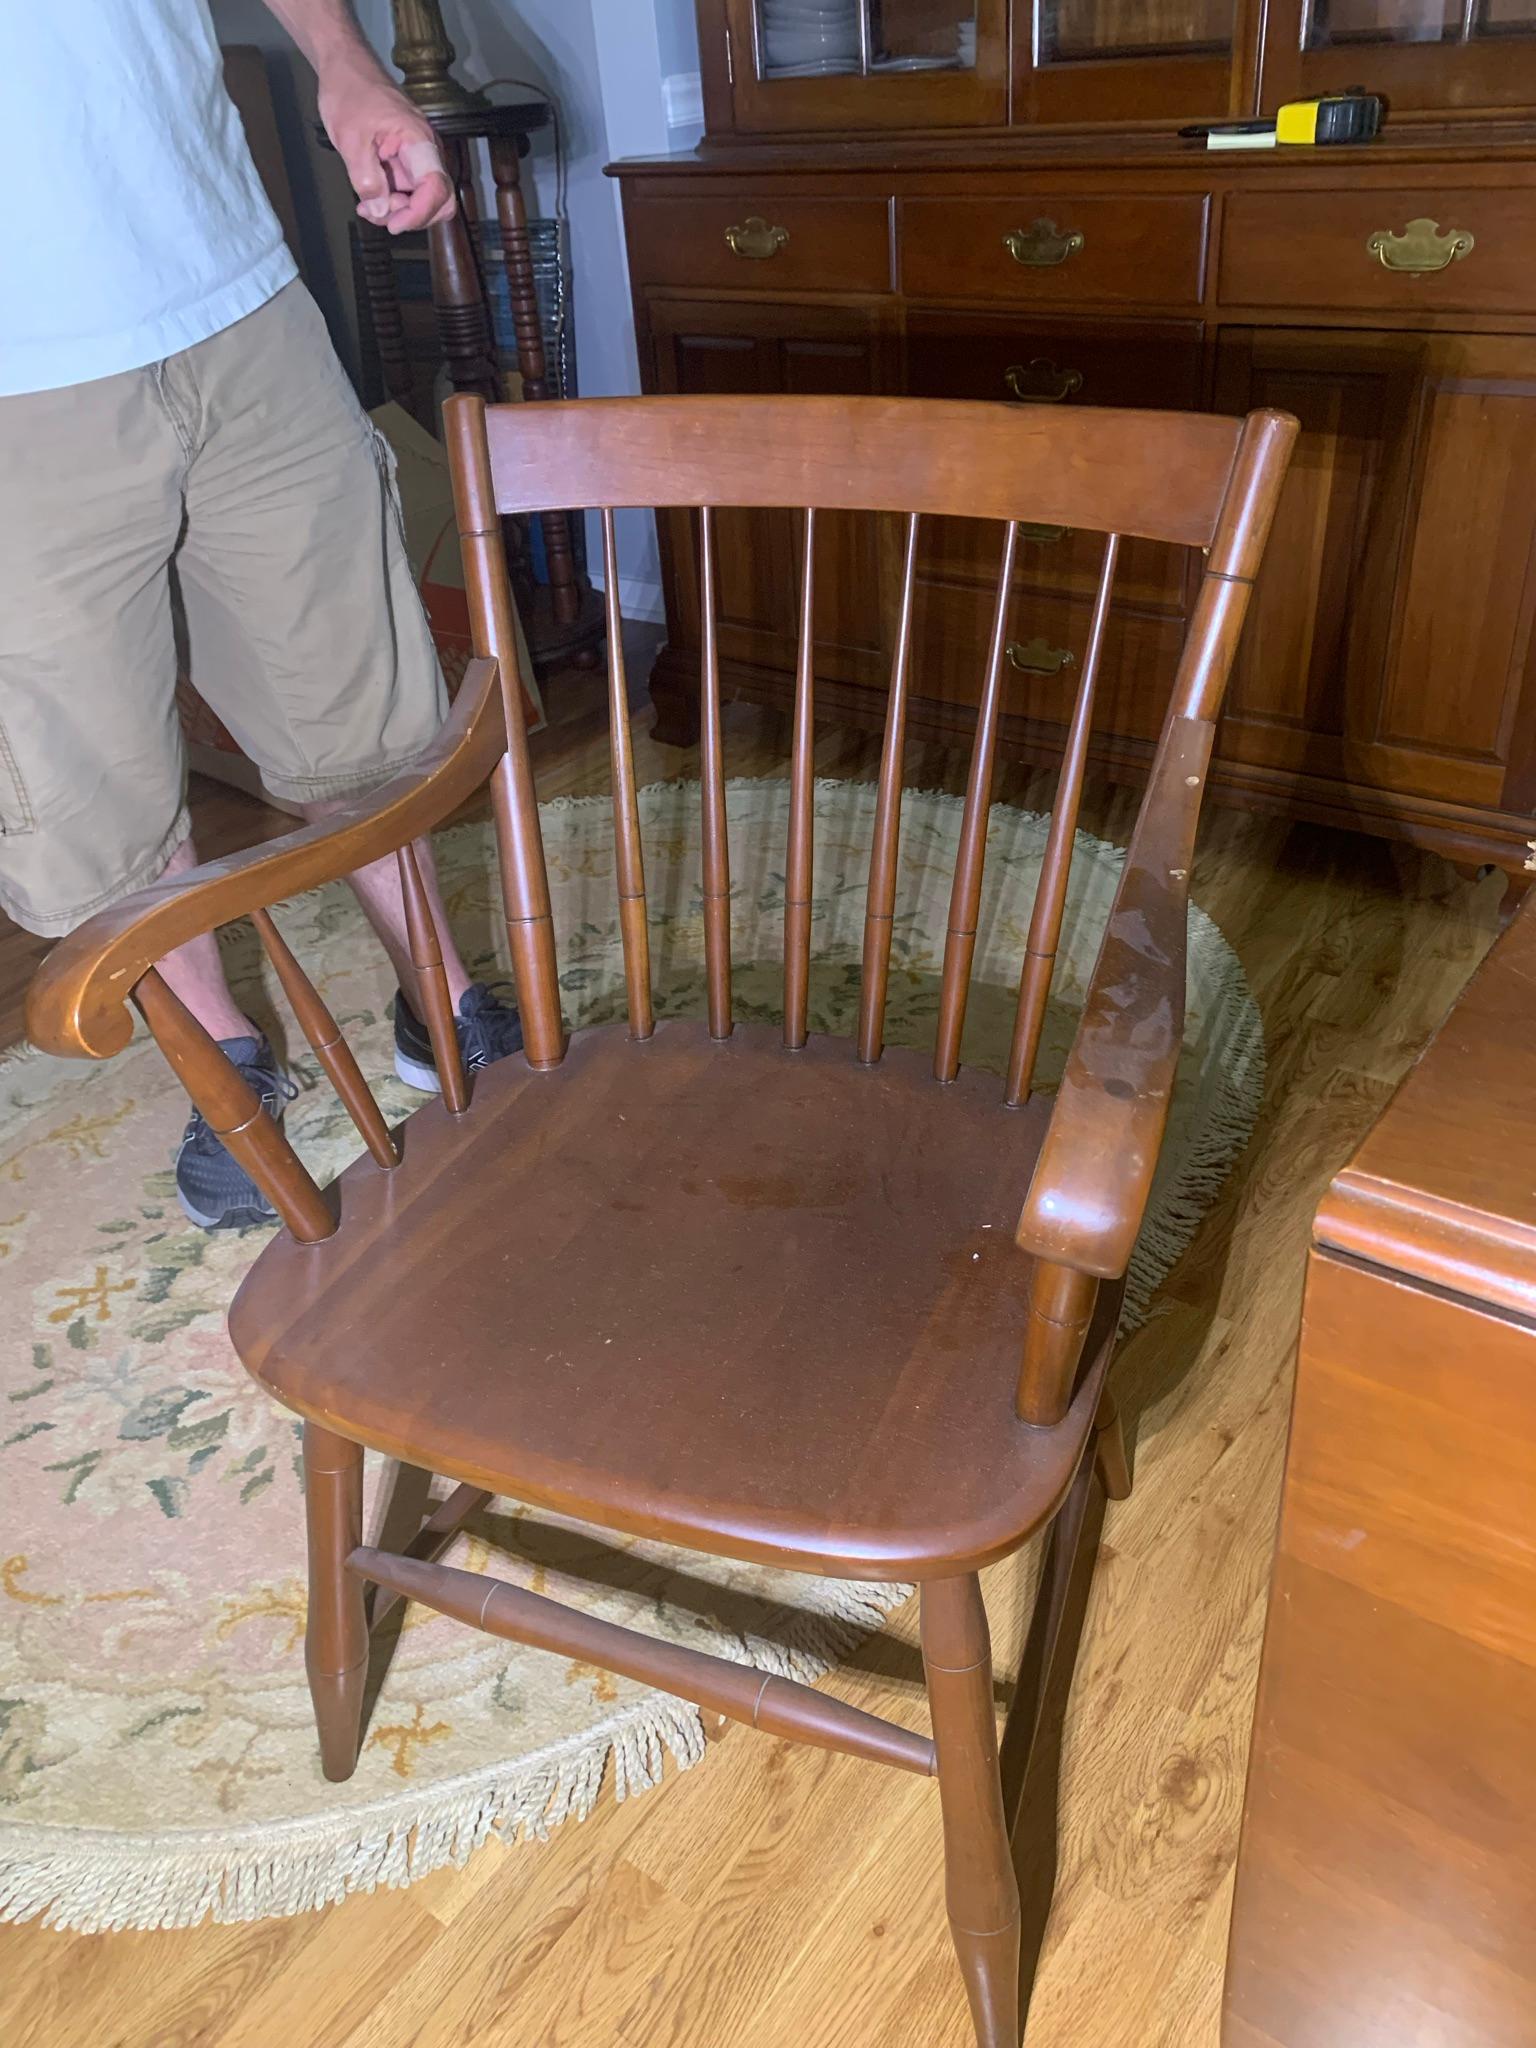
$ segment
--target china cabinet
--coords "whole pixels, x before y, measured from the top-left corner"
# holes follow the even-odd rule
[[[642,373],[653,391],[907,393],[1029,403],[1291,410],[1304,427],[1222,724],[1212,788],[1231,800],[1396,837],[1523,874],[1536,795],[1536,0],[863,0],[699,0],[708,132],[696,156],[615,166],[621,179]],[[1058,747],[1090,613],[1094,552],[1069,531],[1028,528],[1017,572],[1004,738],[1015,751],[1044,760]],[[1193,568],[1179,550],[1138,544],[1126,550],[1098,699],[1094,744],[1101,767],[1130,779],[1150,759],[1187,613]],[[949,520],[923,533],[909,723],[914,733],[962,735],[973,718],[995,563],[967,521]],[[896,541],[880,519],[843,515],[818,580],[818,708],[826,717],[876,726],[883,715]],[[721,525],[722,665],[727,689],[775,705],[791,702],[797,539],[788,515],[760,514]],[[1376,142],[1350,147],[1214,151],[1179,129],[1256,116],[1289,99],[1357,87],[1385,96],[1389,115]],[[697,699],[697,594],[689,523],[679,516],[662,530],[669,633],[652,679],[662,737],[689,737]]]

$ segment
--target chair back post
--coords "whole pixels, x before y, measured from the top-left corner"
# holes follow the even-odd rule
[[[493,777],[492,796],[508,937],[529,1063],[542,1069],[560,1064],[565,1050],[549,889],[523,706],[521,655],[488,451],[483,398],[461,394],[445,402],[444,424],[451,454],[455,501],[474,651],[497,659],[507,728],[507,750]]]
[[[1166,747],[1176,719],[1215,721],[1220,713],[1237,645],[1273,519],[1285,470],[1285,457],[1297,430],[1289,416],[1255,411],[1243,421],[1230,477],[1216,524],[1164,724],[1160,748]]]

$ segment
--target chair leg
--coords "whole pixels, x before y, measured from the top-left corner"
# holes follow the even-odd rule
[[[1020,1906],[1001,1789],[988,1624],[978,1578],[974,1574],[924,1583],[921,1592],[921,1640],[936,1748],[945,1843],[947,1905],[951,1931],[969,1997],[978,2048],[1018,2048],[1021,2030],[1019,1995]]]
[[[335,1782],[349,1779],[356,1766],[369,1651],[364,1583],[345,1569],[345,1560],[362,1541],[363,1455],[360,1446],[309,1421],[302,1429],[308,1547],[308,1605],[305,1658],[325,1777]]]
[[[1094,1461],[1096,1474],[1108,1498],[1116,1501],[1128,1498],[1133,1488],[1123,1430],[1117,1404],[1107,1386],[1101,1395],[1095,1420]]]

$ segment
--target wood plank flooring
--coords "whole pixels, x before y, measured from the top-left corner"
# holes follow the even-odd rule
[[[1501,881],[1467,882],[1439,860],[1362,838],[1213,809],[1203,831],[1195,891],[1239,952],[1265,1014],[1271,1062],[1262,1119],[1239,1171],[1122,1359],[1117,1383],[1134,1442],[1135,1493],[1109,1510],[1059,1762],[1059,1872],[1027,2036],[1031,2048],[1215,2048],[1226,1925],[1283,1450],[1307,1226],[1318,1196],[1447,1009],[1496,931]],[[169,1933],[74,1937],[30,1927],[0,1929],[0,2038],[15,2048],[640,2048],[966,2048],[972,2039],[944,1925],[937,1797],[926,1783],[735,1730],[693,1772],[560,1831],[545,1847],[486,1848],[465,1869],[297,1920]],[[576,677],[552,689],[557,723],[536,743],[542,794],[584,793],[607,786],[600,682]],[[830,1683],[848,1700],[919,1726],[923,1714],[912,1608]],[[775,714],[734,706],[726,716],[730,773],[783,773],[788,729]],[[1033,1561],[1027,1556],[993,1570],[987,1584],[1001,1674],[1013,1667]],[[199,824],[208,851],[285,825],[242,798],[203,792]],[[867,738],[829,729],[819,737],[818,773],[873,778],[877,751]],[[15,1030],[33,943],[0,931],[0,1027]],[[1085,804],[1086,828],[1123,839],[1135,810],[1131,794],[1099,786]],[[652,743],[645,709],[635,720],[640,780],[693,773],[694,759]],[[909,784],[962,788],[964,759],[938,748],[909,750]],[[1009,766],[998,794],[1045,808],[1050,783]]]

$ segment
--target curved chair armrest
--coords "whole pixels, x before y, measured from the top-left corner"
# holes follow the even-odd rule
[[[1017,1242],[1036,1257],[1103,1279],[1124,1274],[1140,1228],[1164,1132],[1183,1035],[1187,938],[1188,880],[1215,727],[1208,720],[1171,719],[1127,856],[1078,1029],[1018,1225]]]
[[[471,662],[448,718],[428,750],[414,766],[323,820],[272,841],[152,885],[97,913],[58,943],[35,974],[27,998],[27,1031],[32,1043],[56,1055],[101,1059],[126,1046],[134,1028],[126,1002],[143,975],[166,953],[232,919],[346,874],[422,836],[485,783],[508,745],[497,663],[480,657]]]

